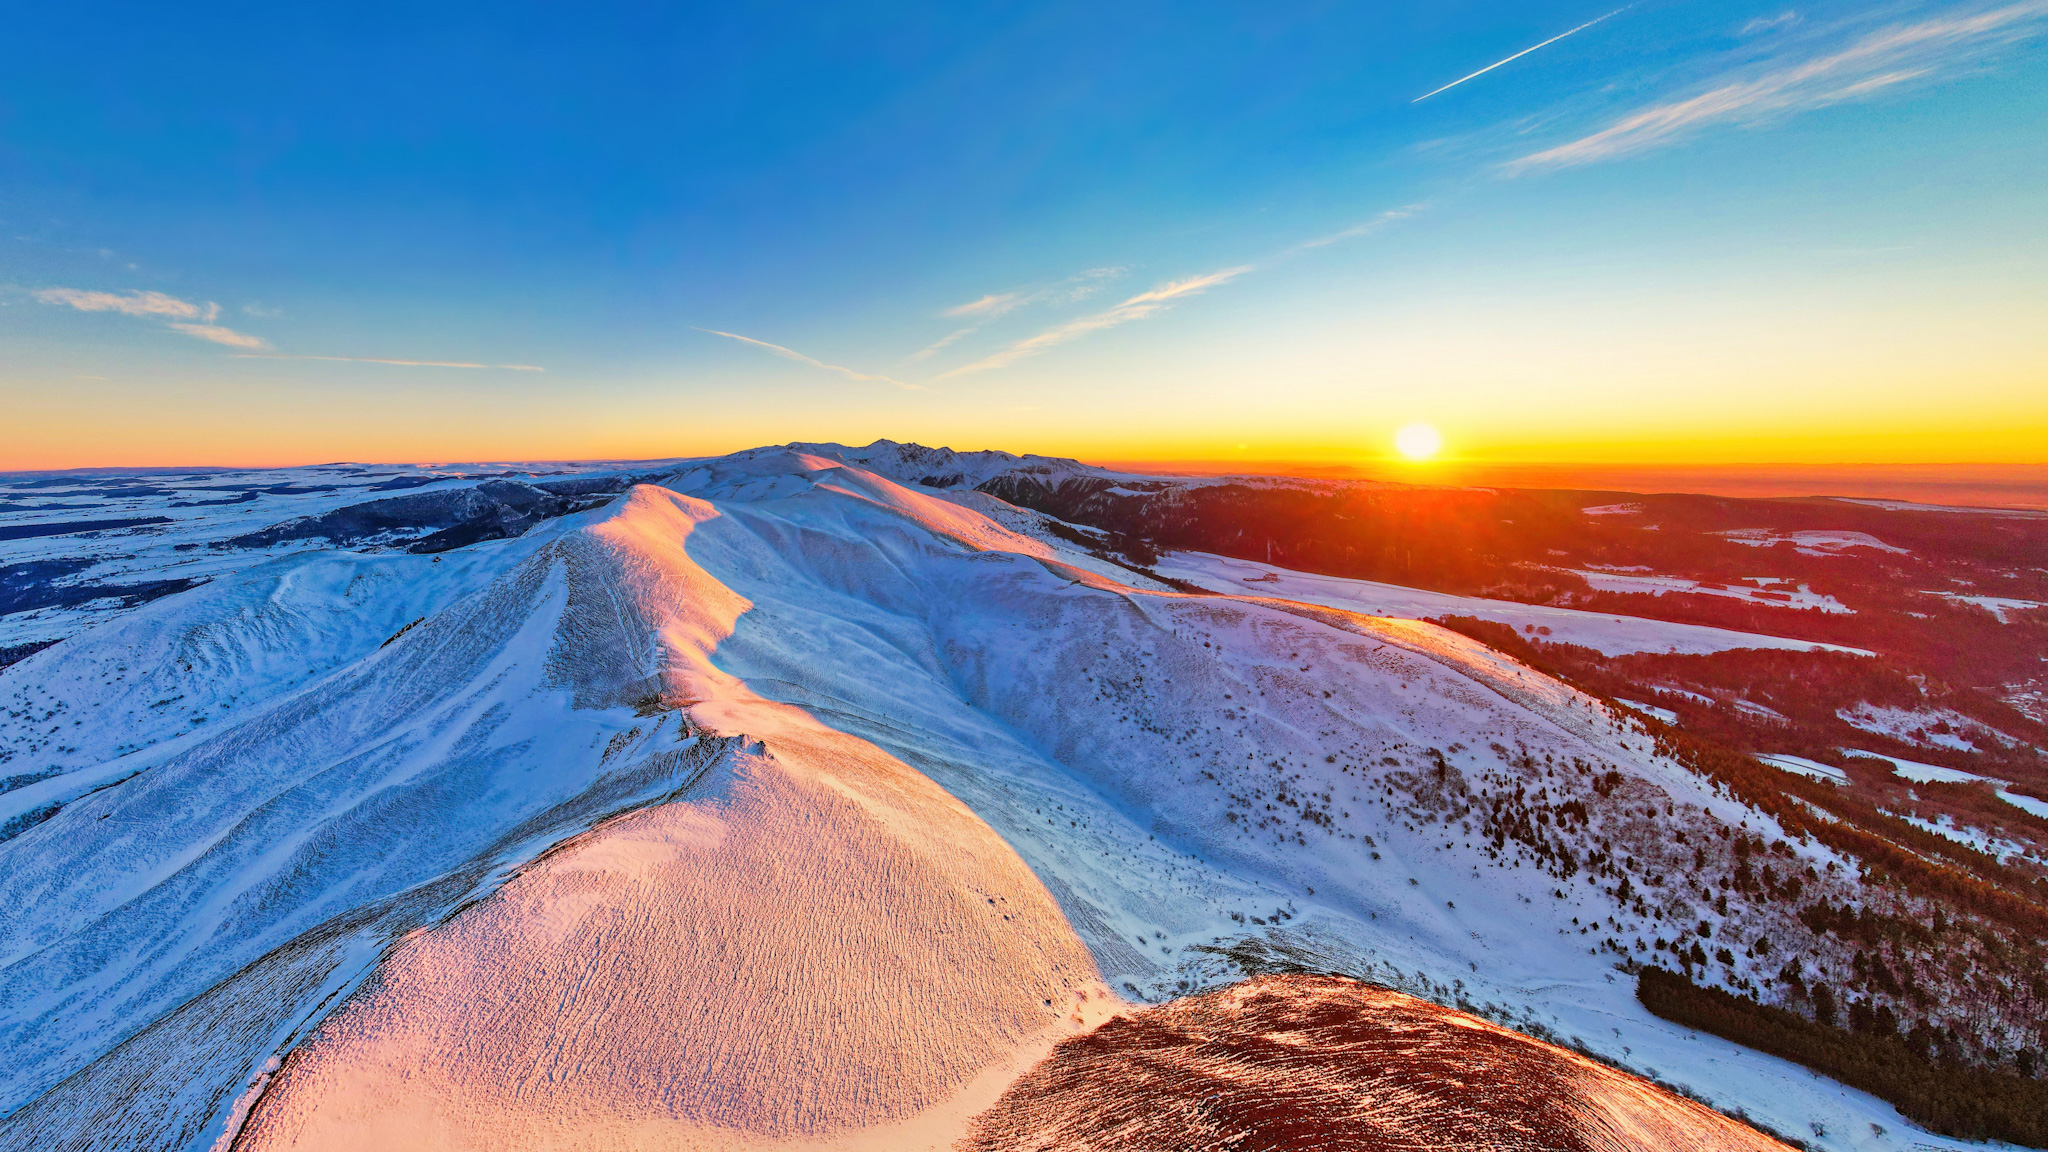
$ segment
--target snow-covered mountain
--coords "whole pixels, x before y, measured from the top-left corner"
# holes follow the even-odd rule
[[[634,464],[324,465],[286,469],[0,476],[0,665],[33,646],[62,638],[150,601],[247,568],[280,553],[312,547],[405,548],[429,551],[513,535],[595,493],[623,491],[637,473],[669,462]]]
[[[195,527],[163,554],[224,556],[195,587],[128,605],[0,672],[0,902],[0,1145],[27,1148],[917,1148],[973,1137],[1033,1147],[1068,1039],[1113,1018],[1199,1024],[1239,1000],[1178,1000],[1271,972],[1343,973],[1464,1010],[1672,1084],[1721,1109],[1832,1149],[1956,1144],[1905,1127],[1890,1107],[1814,1073],[1650,1016],[1617,964],[1697,952],[1702,979],[1749,992],[1771,985],[1786,954],[1829,954],[1796,898],[1864,902],[1858,866],[1663,754],[1634,718],[1434,624],[1253,593],[1177,592],[1074,542],[1072,530],[974,489],[997,476],[1110,475],[1065,461],[879,443],[864,449],[800,445],[636,468],[603,467],[493,495],[475,478],[430,481],[468,496],[364,513],[340,497],[280,522]],[[1536,1060],[1599,1131],[1585,1147],[1769,1146],[1763,1137],[1567,1052]]]
[[[1055,483],[1068,478],[1110,478],[1120,475],[1070,459],[990,450],[960,452],[946,447],[932,448],[882,439],[865,446],[850,446],[833,443],[792,443],[780,449],[844,462],[892,480],[937,488],[975,488],[997,477],[1019,474],[1047,477]],[[758,451],[770,453],[780,450],[770,448]]]

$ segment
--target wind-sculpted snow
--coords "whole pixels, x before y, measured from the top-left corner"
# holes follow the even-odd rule
[[[517,1130],[528,1065],[505,1021],[531,1013],[523,1038],[579,1067],[635,1068],[620,1079],[568,1076],[557,1104],[635,1125],[650,1119],[779,1137],[905,1121],[958,1092],[988,1065],[1014,1062],[1087,993],[1094,967],[1041,886],[1005,844],[953,798],[870,747],[757,698],[704,661],[749,604],[716,584],[682,550],[692,526],[719,514],[705,503],[642,488],[614,515],[543,542],[515,569],[357,662],[113,788],[76,802],[7,845],[0,891],[34,913],[9,926],[0,1036],[10,1053],[8,1137],[44,1147],[188,1145],[228,1126],[249,1073],[291,1044],[401,936],[440,921],[535,855],[610,813],[701,790],[704,809],[656,808],[532,869],[512,891],[407,944],[266,1095],[252,1141],[297,1122],[296,1136],[353,1146],[349,1115],[294,1106],[417,1054],[454,1076],[495,1128],[469,1114],[453,1132]],[[586,961],[630,967],[621,931],[600,916],[589,935],[569,931],[594,894],[641,926],[639,978],[590,986],[592,1051],[567,1045],[561,990],[589,985]],[[704,827],[707,819],[731,834],[668,840],[677,854],[610,894],[600,880],[636,829]],[[398,1015],[423,1031],[363,1056],[339,1038],[407,994]],[[774,743],[742,756],[696,725],[738,721]],[[483,1021],[476,1032],[421,1009],[435,989]],[[450,1059],[442,1043],[459,1034],[497,1055]],[[522,983],[500,979],[507,946],[533,964]],[[675,1097],[668,1070],[697,1070],[697,1092]],[[508,994],[494,1009],[475,993],[488,986]],[[724,1078],[703,1072],[724,1051]]]
[[[992,823],[1045,879],[1113,985],[1150,1000],[1258,972],[1242,942],[1317,956],[1322,966],[1477,1005],[1518,1026],[1583,1041],[1637,1067],[1678,1074],[1696,1090],[1789,1128],[1817,1122],[1836,1132],[1890,1112],[1810,1074],[1682,1033],[1645,1015],[1613,965],[1702,920],[1727,941],[1812,939],[1787,906],[1737,900],[1718,912],[1694,885],[1720,886],[1728,860],[1701,870],[1693,852],[1708,837],[1781,835],[1774,824],[1653,751],[1650,739],[1591,699],[1443,628],[1284,602],[1137,593],[1053,560],[906,531],[894,509],[828,496],[842,469],[812,470],[733,504],[706,487],[725,515],[691,535],[690,555],[754,604],[716,654],[719,667],[913,763]],[[1833,872],[1831,852],[1795,843],[1781,868]]]
[[[1085,1036],[1067,1041],[978,1118],[966,1148],[976,1152],[1210,1152],[1286,1152],[1297,1149],[1459,1148],[1473,1152],[1781,1152],[1787,1146],[1676,1095],[1559,1048],[1400,993],[1329,977],[1269,976],[1108,1023]]]
[[[184,738],[127,782],[82,798],[0,848],[0,891],[18,911],[0,934],[0,1039],[9,1053],[1,1100],[11,1109],[44,1094],[8,1124],[47,1136],[66,1110],[100,1099],[101,1085],[144,1078],[156,1112],[128,1101],[128,1122],[190,1133],[203,1127],[230,1083],[186,1081],[218,1073],[190,1056],[165,1062],[161,1034],[183,1030],[265,1037],[306,1018],[330,992],[345,954],[366,962],[394,936],[444,915],[502,871],[604,815],[672,792],[689,774],[677,756],[691,751],[678,724],[655,733],[623,706],[575,712],[550,663],[563,657],[556,631],[570,596],[560,548],[550,548],[363,658],[198,739]],[[230,1021],[198,1025],[174,1015],[209,995],[223,1002],[198,1010]],[[269,1051],[208,1055],[245,1066]],[[303,962],[329,971],[308,976],[281,972]],[[264,620],[290,615],[273,603]]]
[[[934,784],[862,741],[822,728],[798,710],[768,703],[708,665],[708,655],[749,605],[713,583],[683,549],[692,532],[718,515],[704,502],[640,488],[614,517],[561,544],[572,577],[563,633],[584,640],[566,651],[599,658],[560,670],[594,698],[636,700],[646,709],[687,703],[696,719],[761,737],[760,752],[731,758],[679,801],[612,822],[529,869],[492,898],[400,948],[365,992],[288,1061],[254,1113],[241,1148],[546,1147],[558,1140],[614,1147],[718,1146],[828,1136],[912,1122],[1071,1017],[1076,1025],[1109,1000],[1085,951],[1040,883],[988,826]]]
[[[940,1136],[993,1093],[944,1107],[990,1065],[1013,1072],[1040,1038],[1078,1025],[1112,1002],[1045,889],[988,828],[936,787],[859,741],[789,722],[760,754],[732,758],[681,801],[623,817],[553,855],[444,927],[408,941],[381,969],[376,983],[284,1064],[238,1148],[732,1148],[894,1129],[869,1136],[877,1149],[912,1147],[921,1112]]]
[[[1809,1074],[1648,1017],[1613,968],[1682,921],[1730,943],[1809,932],[1785,908],[1702,896],[1727,864],[1697,846],[1780,832],[1652,749],[1647,736],[1594,700],[1444,629],[1290,601],[1139,591],[1067,545],[814,451],[764,450],[705,462],[513,540],[430,557],[330,554],[226,577],[29,659],[0,678],[7,691],[44,693],[0,728],[0,748],[68,748],[48,818],[0,845],[0,898],[23,913],[0,933],[0,1145],[63,1148],[526,1148],[941,1147],[1057,1037],[1120,1006],[1097,981],[1153,1003],[1271,971],[1345,971],[1581,1044],[1783,1127],[1858,1131],[1890,1111]],[[1824,849],[1786,842],[1771,861],[1853,895]],[[141,698],[183,689],[186,724]],[[1722,979],[1761,978],[1762,960],[1738,959]]]
[[[192,591],[177,601],[109,623],[93,644],[64,644],[31,657],[0,681],[0,699],[13,723],[0,723],[0,776],[13,784],[0,795],[0,838],[34,822],[24,820],[207,740],[225,724],[239,724],[280,697],[374,652],[397,633],[485,586],[530,554],[532,540],[477,547],[436,558],[332,552],[304,553],[281,557]]]

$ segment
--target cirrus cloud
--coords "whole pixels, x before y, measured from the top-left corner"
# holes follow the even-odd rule
[[[491,369],[536,372],[546,371],[542,366],[507,363],[499,364],[465,361],[452,361],[300,354],[244,354],[234,358],[244,359],[292,360],[371,364],[410,367],[469,369]]]
[[[1756,17],[1745,23],[1739,30],[1738,34],[1742,36],[1753,36],[1798,24],[1802,18],[1796,10],[1788,10],[1778,15],[1770,17]]]
[[[217,317],[217,305],[200,306],[156,291],[132,291],[120,293],[62,288],[53,288],[35,292],[34,296],[43,302],[68,306],[80,311],[95,312],[111,311],[134,316],[155,316],[190,319]]]
[[[1006,367],[1018,361],[1091,333],[1149,317],[1170,307],[1177,301],[1230,281],[1252,270],[1252,265],[1242,265],[1165,284],[1134,296],[1107,310],[1071,320],[1012,344],[987,357],[941,374],[943,378]]]
[[[182,333],[215,343],[238,348],[265,348],[269,346],[263,339],[219,325],[199,323],[173,322],[168,326]]]
[[[1392,225],[1415,216],[1426,210],[1428,205],[1423,202],[1383,211],[1364,221],[1334,232],[1299,243],[1286,250],[1283,255],[1315,249],[1374,234]]]
[[[994,320],[1024,306],[1042,304],[1055,306],[1077,303],[1098,292],[1110,281],[1123,275],[1127,270],[1121,267],[1107,266],[1086,269],[1059,282],[1033,289],[988,294],[967,303],[943,310],[940,315],[947,318],[965,319],[967,326],[954,330],[906,358],[907,363],[916,363],[928,359],[960,339],[974,334]]]
[[[1597,162],[1667,145],[1715,123],[1762,124],[1780,117],[1857,99],[1977,58],[1996,47],[2039,34],[2048,15],[2048,0],[2025,0],[2019,3],[1882,28],[1865,34],[1843,48],[1794,63],[1778,65],[1743,79],[1723,82],[1698,95],[1642,109],[1582,138],[1513,160],[1504,167],[1511,174]]]
[[[698,327],[693,330],[729,339],[764,349],[779,357],[797,362],[856,381],[888,383],[904,389],[921,390],[921,385],[911,384],[882,375],[863,373],[850,368],[821,361],[784,346],[730,332]]]
[[[1011,310],[1024,300],[1020,293],[987,294],[978,299],[943,311],[941,315],[949,317],[993,317]]]
[[[196,303],[155,291],[139,290],[112,292],[58,287],[35,291],[30,295],[44,303],[72,308],[80,312],[110,313],[164,321],[165,327],[181,334],[240,351],[236,358],[320,361],[434,368],[493,369],[533,372],[544,371],[540,366],[524,364],[493,364],[479,362],[275,353],[265,339],[217,323],[222,310],[216,302]],[[252,315],[277,315],[276,311],[249,305],[243,308]]]
[[[220,315],[219,305],[212,302],[198,304],[155,291],[135,290],[120,293],[66,288],[51,288],[34,292],[33,296],[44,303],[68,307],[85,312],[109,312],[138,317],[163,319],[169,329],[207,341],[235,348],[268,348],[268,343],[261,338],[213,323]]]

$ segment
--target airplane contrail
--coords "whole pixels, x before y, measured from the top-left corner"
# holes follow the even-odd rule
[[[1627,10],[1632,4],[1594,19],[1535,45],[1414,99],[1411,104],[1420,102],[1551,44],[1591,27]]]
[[[853,380],[867,382],[886,382],[906,389],[923,390],[924,386],[911,384],[885,376],[862,373],[847,367],[826,363],[783,346],[734,333],[692,326],[697,331],[719,336],[766,349],[775,355],[843,376]]]

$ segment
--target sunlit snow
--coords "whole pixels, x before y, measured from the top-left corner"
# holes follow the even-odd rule
[[[1112,1013],[1239,980],[1238,955],[1297,956],[1570,1041],[1788,1130],[1898,1124],[1891,1108],[1812,1073],[1648,1016],[1602,939],[1633,955],[1664,923],[1586,874],[1562,880],[1513,840],[1496,847],[1470,825],[1481,799],[1580,804],[1585,844],[1610,842],[1644,883],[1694,867],[1680,832],[1781,831],[1655,750],[1632,719],[1454,632],[1239,579],[1229,595],[1186,595],[1123,584],[1067,545],[825,455],[768,450],[691,463],[598,509],[436,557],[299,549],[137,608],[0,673],[0,747],[57,771],[4,795],[27,826],[0,844],[0,1045],[0,1132],[11,1146],[565,1147],[591,1132],[607,1146],[941,1147],[1057,1037]],[[1653,900],[1729,939],[1803,930],[1786,908],[1696,906],[1677,884]],[[1594,617],[1587,638],[1723,646],[1712,630]],[[1827,849],[1790,842],[1782,851],[1850,894]]]

